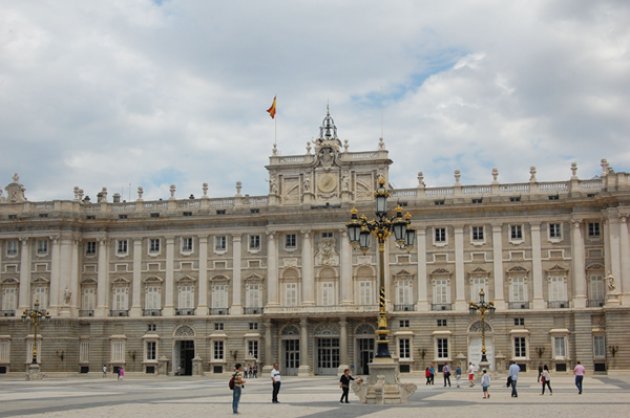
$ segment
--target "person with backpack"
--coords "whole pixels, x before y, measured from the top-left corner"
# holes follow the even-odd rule
[[[542,385],[542,391],[541,395],[545,395],[545,386],[547,386],[549,390],[549,394],[552,395],[552,389],[550,385],[551,376],[547,365],[545,364],[543,368],[543,370],[541,374],[540,381]]]
[[[232,404],[233,414],[239,414],[238,409],[239,404],[242,390],[244,388],[245,382],[243,377],[242,366],[240,363],[236,363],[234,371],[231,378],[229,382],[229,386],[233,393],[233,399]]]

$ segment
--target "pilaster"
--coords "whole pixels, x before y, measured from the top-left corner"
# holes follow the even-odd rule
[[[240,233],[232,235],[233,247],[233,276],[232,299],[232,305],[230,309],[230,313],[236,315],[240,315],[243,313],[242,300],[242,284],[241,286],[242,278],[242,269],[241,265],[242,261],[242,242]]]
[[[275,235],[274,231],[267,234],[267,246],[268,251],[267,262],[267,306],[278,306],[278,256]],[[271,362],[266,364],[271,366]]]
[[[354,303],[352,272],[352,249],[346,229],[340,231],[341,240],[340,263],[341,296],[341,304],[346,306],[353,305]]]
[[[206,317],[208,313],[208,271],[207,267],[208,263],[208,236],[201,236],[198,238],[199,246],[199,262],[198,305],[196,311],[196,316]]]
[[[109,289],[108,272],[107,259],[108,261],[108,240],[103,238],[98,241],[98,251],[97,284],[97,308],[95,314],[96,317],[103,318],[108,316]]]
[[[21,312],[25,309],[29,309],[31,305],[30,301],[31,287],[31,276],[30,253],[29,238],[20,238],[21,245],[20,254],[21,258],[20,263],[20,272],[19,295],[19,308]]]
[[[532,265],[533,287],[534,294],[533,299],[533,305],[534,309],[542,309],[546,308],[543,296],[543,278],[541,252],[541,230],[539,222],[530,224],[532,241]]]
[[[496,309],[503,311],[505,309],[504,284],[503,252],[502,239],[502,224],[492,224],[493,248],[493,262],[494,284],[494,302]]]
[[[311,374],[310,363],[308,355],[308,322],[307,318],[300,318],[300,365],[298,369],[298,376],[308,376]],[[344,345],[340,344],[340,347],[344,347]],[[344,352],[343,348],[341,351]]]
[[[416,308],[419,311],[427,311],[431,308],[428,299],[428,288],[427,290],[428,282],[427,274],[426,253],[426,227],[422,226],[417,229],[416,245],[418,272],[417,278],[418,298]]]
[[[174,310],[174,247],[175,241],[174,237],[167,237],[165,240],[166,244],[165,287],[165,302],[163,310],[163,316],[169,317],[174,315]]]
[[[304,230],[302,233],[302,304],[306,306],[311,306],[315,305],[314,294],[314,261],[312,237],[312,230]]]
[[[133,262],[132,285],[132,305],[130,311],[130,317],[138,317],[142,316],[142,307],[141,303],[142,285],[141,269],[142,261],[142,239],[133,239]]]
[[[571,237],[572,241],[572,258],[573,288],[574,292],[573,299],[573,307],[578,308],[582,308],[586,307],[586,287],[585,264],[585,254],[584,239],[582,231],[582,222],[579,220],[572,220],[572,233]]]
[[[464,247],[463,226],[454,226],[455,246],[455,263],[456,285],[456,297],[455,310],[459,311],[466,310],[468,306],[468,304],[465,298],[465,283],[464,260]]]

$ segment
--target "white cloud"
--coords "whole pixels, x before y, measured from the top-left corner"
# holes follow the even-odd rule
[[[146,199],[167,197],[169,184],[176,183],[178,196],[200,195],[202,182],[208,182],[211,196],[233,195],[236,181],[243,181],[243,192],[254,195],[267,193],[265,168],[274,139],[274,124],[264,111],[278,94],[277,142],[282,154],[304,153],[306,142],[316,136],[328,102],[341,137],[350,141],[351,151],[375,149],[382,130],[393,162],[391,181],[400,188],[417,185],[416,171],[423,171],[428,185],[452,185],[454,169],[461,169],[463,183],[489,183],[493,166],[499,169],[501,181],[528,181],[530,165],[537,166],[539,180],[569,179],[571,161],[578,161],[580,177],[589,178],[599,172],[599,158],[608,158],[615,170],[630,170],[630,154],[626,146],[630,123],[626,115],[630,102],[630,5],[622,1],[537,1],[513,3],[496,0],[470,2],[360,1],[271,1],[207,2],[199,0],[154,2],[150,0],[94,2],[75,1],[57,2],[22,1],[0,3],[0,185],[18,171],[31,200],[70,198],[75,184],[93,196],[104,186],[134,196],[137,185],[143,185]]]

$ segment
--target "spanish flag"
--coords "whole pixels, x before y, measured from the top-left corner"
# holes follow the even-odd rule
[[[272,119],[275,119],[276,109],[276,97],[275,95],[271,106],[266,110],[269,114]]]

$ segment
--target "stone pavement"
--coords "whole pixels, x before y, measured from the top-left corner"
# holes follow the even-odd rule
[[[340,392],[336,377],[316,377],[308,378],[284,377],[279,397],[281,404],[271,404],[271,382],[268,378],[248,379],[239,410],[241,416],[261,418],[347,418],[358,417],[381,418],[400,418],[424,416],[439,417],[452,416],[494,418],[520,418],[563,417],[580,418],[628,416],[630,405],[630,376],[586,376],[583,395],[578,395],[571,376],[552,376],[553,396],[541,396],[535,377],[523,375],[519,382],[519,398],[511,398],[503,377],[495,378],[490,390],[491,399],[483,400],[479,384],[472,388],[445,388],[441,385],[425,386],[421,377],[405,376],[402,381],[412,381],[420,386],[408,404],[385,406],[360,404],[351,393],[350,404],[339,404]],[[0,417],[57,417],[61,418],[96,417],[136,418],[181,417],[231,417],[231,393],[227,387],[228,378],[167,377],[157,378],[131,377],[120,383],[110,377],[103,379],[95,377],[73,378],[49,379],[39,382],[27,382],[23,380],[0,378]]]

